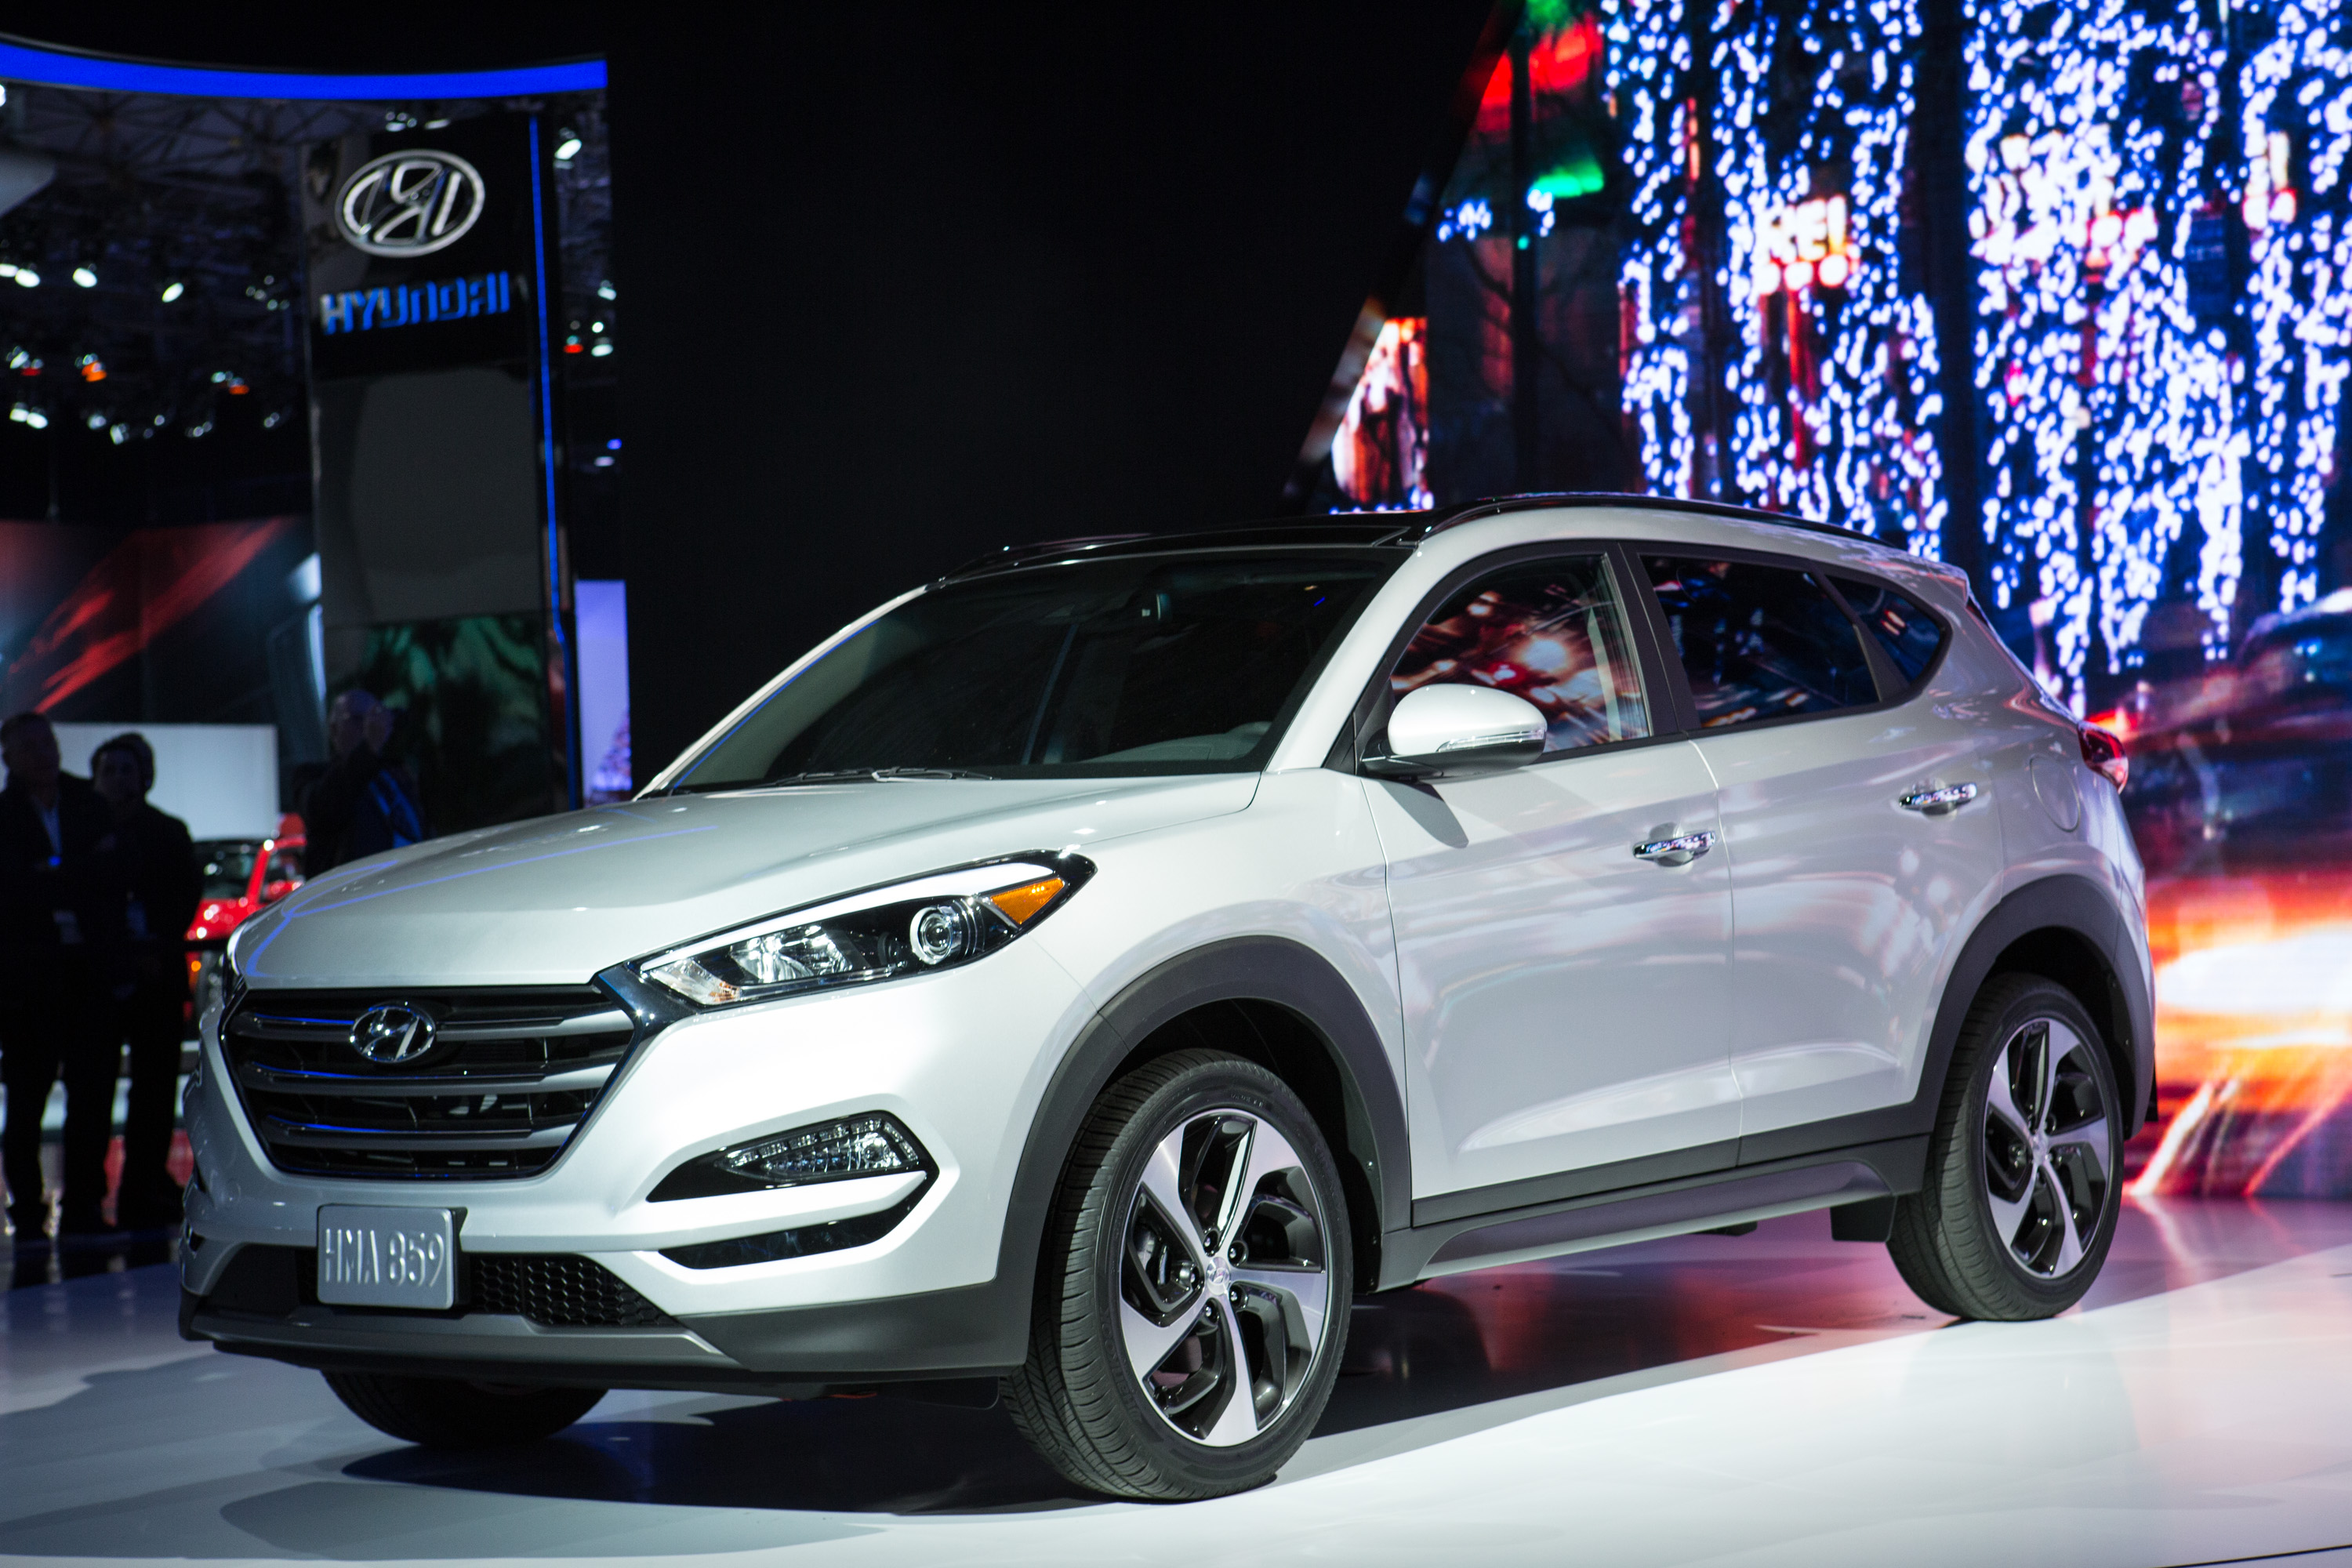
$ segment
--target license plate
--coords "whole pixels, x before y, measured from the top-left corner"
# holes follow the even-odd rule
[[[428,1208],[326,1205],[318,1210],[318,1300],[326,1304],[444,1310],[453,1306],[456,1250],[451,1210]]]

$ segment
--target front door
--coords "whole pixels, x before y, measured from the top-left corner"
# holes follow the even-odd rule
[[[1447,595],[1400,658],[1390,679],[1391,700],[1422,685],[1453,681],[1493,686],[1534,701],[1552,721],[1546,756],[1515,772],[1431,785],[1366,780],[1386,859],[1404,1005],[1416,1199],[1528,1182],[1477,1206],[1496,1208],[1547,1196],[1542,1177],[1589,1171],[1593,1187],[1617,1184],[1596,1167],[1678,1152],[1692,1170],[1728,1163],[1739,1118],[1728,1055],[1729,869],[1719,851],[1642,859],[1633,847],[1667,837],[1718,831],[1713,781],[1691,742],[1654,736],[1663,705],[1648,691],[1627,630],[1624,593],[1603,552],[1525,557],[1485,572]],[[1660,1173],[1653,1164],[1623,1173],[1630,1182]]]

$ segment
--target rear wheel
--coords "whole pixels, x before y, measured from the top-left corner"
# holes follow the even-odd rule
[[[1989,981],[1973,1004],[1956,1047],[1921,1193],[1898,1200],[1889,1251],[1906,1282],[1929,1305],[1963,1318],[2017,1321],[2048,1318],[2076,1303],[2095,1280],[2114,1237],[2121,1198],[2121,1117],[2113,1068],[2096,1026],[2073,994],[2040,977],[2010,975]]]
[[[1108,1089],[1080,1133],[1049,1226],[1028,1363],[1004,1384],[1015,1426],[1068,1479],[1097,1491],[1143,1500],[1182,1500],[1237,1491],[1269,1479],[1313,1430],[1336,1377],[1351,1300],[1351,1250],[1337,1170],[1312,1119],[1281,1079],[1255,1064],[1208,1051],[1186,1051],[1148,1064]]]
[[[386,1374],[324,1373],[329,1386],[356,1415],[389,1436],[433,1448],[476,1449],[524,1444],[549,1436],[579,1420],[602,1399],[606,1390]]]

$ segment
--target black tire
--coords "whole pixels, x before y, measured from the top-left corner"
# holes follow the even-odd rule
[[[581,1419],[604,1396],[604,1389],[490,1383],[432,1377],[368,1373],[324,1373],[325,1381],[346,1406],[368,1424],[392,1436],[431,1448],[479,1449],[526,1444],[549,1436]]]
[[[1184,1500],[1233,1493],[1267,1481],[1307,1439],[1328,1398],[1343,1352],[1353,1284],[1349,1232],[1338,1171],[1312,1118],[1284,1082],[1262,1067],[1210,1050],[1189,1050],[1151,1061],[1106,1089],[1079,1133],[1047,1224],[1028,1361],[1003,1387],[1013,1421],[1041,1455],[1072,1482],[1098,1492],[1141,1500]]]
[[[2032,975],[2003,975],[1988,982],[1973,1001],[1956,1045],[1919,1193],[1898,1199],[1889,1250],[1906,1283],[1927,1305],[1958,1317],[1998,1321],[2046,1319],[2076,1303],[2095,1279],[2114,1237],[2122,1194],[2122,1106],[2103,1035],[2074,994],[2054,983]]]

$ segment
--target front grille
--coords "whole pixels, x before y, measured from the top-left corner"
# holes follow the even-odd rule
[[[494,1179],[534,1174],[552,1163],[595,1104],[632,1042],[635,1023],[612,994],[593,985],[404,992],[247,992],[223,1026],[223,1045],[245,1110],[275,1166],[292,1173],[386,1179]],[[380,1068],[350,1046],[352,1025],[362,1013],[388,1001],[407,1004],[431,1015],[437,1042],[432,1052],[409,1064]]]
[[[472,1258],[472,1310],[520,1315],[534,1322],[555,1327],[631,1327],[669,1325],[674,1321],[604,1267],[583,1257],[558,1255],[474,1255]]]

